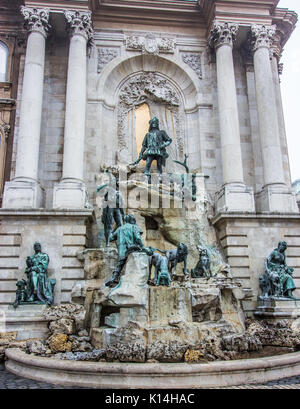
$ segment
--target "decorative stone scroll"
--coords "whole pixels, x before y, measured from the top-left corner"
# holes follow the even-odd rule
[[[118,52],[116,49],[110,48],[98,48],[98,61],[97,72],[99,73],[103,70],[104,66],[118,56]]]
[[[156,74],[152,73],[147,74],[140,74],[130,79],[126,83],[123,87],[120,93],[120,100],[121,104],[128,107],[137,106],[141,104],[146,101],[149,97],[157,101],[165,103],[172,106],[179,106],[179,99],[176,93],[166,79]]]
[[[184,53],[182,56],[182,60],[191,68],[194,70],[197,75],[199,79],[202,79],[202,73],[201,54],[199,53]]]
[[[21,5],[20,11],[24,18],[24,27],[30,32],[36,31],[40,33],[46,37],[49,33],[51,27],[49,23],[49,9],[29,8]]]
[[[253,52],[255,52],[258,48],[262,47],[269,48],[272,46],[276,30],[276,26],[274,25],[270,26],[260,25],[252,25],[251,28],[251,47]]]
[[[160,53],[174,53],[175,49],[175,44],[174,39],[165,37],[157,37],[153,34],[148,34],[145,36],[126,36],[125,41],[126,50],[131,51],[140,51],[144,54],[158,55]]]
[[[5,139],[7,139],[9,135],[10,131],[10,125],[6,124],[2,124],[1,126],[0,124],[0,136],[3,135]]]
[[[89,45],[93,43],[94,33],[92,27],[91,12],[85,12],[66,10],[64,13],[68,28],[69,32],[71,36],[76,35],[80,35],[84,36],[87,40]]]
[[[209,45],[213,48],[217,48],[225,44],[230,45],[232,48],[235,41],[239,26],[238,24],[234,23],[222,23],[218,21],[215,20],[214,23],[213,28],[210,33],[209,40]]]

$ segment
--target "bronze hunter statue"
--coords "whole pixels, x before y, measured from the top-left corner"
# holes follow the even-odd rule
[[[159,129],[159,121],[157,117],[155,117],[149,121],[149,125],[150,124],[148,133],[145,136],[142,144],[142,148],[138,158],[134,165],[138,164],[142,159],[146,161],[146,168],[144,173],[150,178],[150,172],[151,166],[153,161],[156,160],[157,164],[157,169],[160,176],[162,173],[162,166],[166,166],[166,160],[169,156],[165,148],[172,143],[172,139],[169,137],[165,131]]]

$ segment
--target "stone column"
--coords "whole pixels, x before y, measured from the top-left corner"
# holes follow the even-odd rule
[[[282,72],[282,64],[279,64],[282,54],[282,34],[278,29],[275,34],[273,43],[271,49],[271,56],[272,54],[271,63],[275,94],[276,103],[278,120],[279,132],[279,136],[282,155],[283,163],[284,180],[288,187],[292,185],[291,177],[287,145],[286,133],[284,115],[281,92],[280,81],[280,75]]]
[[[54,187],[54,208],[84,208],[86,201],[86,191],[83,179],[84,151],[85,127],[86,103],[87,63],[87,44],[93,39],[93,31],[91,25],[91,12],[65,11],[65,16],[70,35],[70,42],[68,66],[66,101],[65,126],[64,140],[63,173],[61,182]]]
[[[252,189],[246,188],[244,181],[242,159],[237,101],[233,57],[233,45],[238,29],[238,25],[231,23],[221,23],[215,20],[213,29],[211,31],[209,40],[210,46],[215,48],[216,54],[217,77],[218,97],[218,107],[220,128],[223,178],[223,187],[219,194],[217,205],[217,211],[246,211],[250,212],[254,211],[254,202]]]
[[[256,94],[261,149],[263,165],[264,183],[262,191],[257,194],[257,207],[258,211],[282,212],[298,212],[295,198],[291,190],[285,183],[282,155],[280,143],[278,120],[278,114],[276,105],[275,90],[271,62],[270,48],[272,44],[274,35],[276,30],[276,26],[265,26],[253,25],[251,29],[252,47],[254,63]]]
[[[43,195],[42,190],[38,182],[38,168],[42,107],[44,76],[45,50],[45,43],[50,27],[48,23],[49,17],[49,10],[45,9],[41,9],[21,7],[21,12],[25,20],[25,26],[29,32],[27,44],[23,82],[23,87],[20,111],[20,121],[17,145],[16,168],[14,179],[6,184],[4,193],[3,208],[36,208],[41,207]]]

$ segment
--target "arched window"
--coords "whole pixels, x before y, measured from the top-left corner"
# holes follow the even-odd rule
[[[6,45],[4,43],[0,42],[0,82],[4,82],[6,81],[7,71],[8,53],[8,49]]]

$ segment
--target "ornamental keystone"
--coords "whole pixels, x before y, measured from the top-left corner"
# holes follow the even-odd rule
[[[46,38],[49,33],[51,27],[49,23],[49,9],[29,8],[21,5],[20,11],[24,18],[24,27],[30,32],[38,32],[42,34]]]
[[[251,48],[254,53],[257,49],[262,47],[269,48],[273,45],[274,36],[276,32],[276,26],[274,25],[270,26],[260,25],[252,25],[251,30]]]
[[[64,13],[68,28],[69,32],[71,36],[76,35],[80,35],[84,36],[87,40],[89,45],[92,45],[94,33],[92,27],[91,12],[82,12],[75,10],[76,11],[65,10]]]
[[[210,33],[209,40],[209,45],[213,48],[217,48],[223,45],[230,45],[232,48],[235,41],[236,37],[238,31],[239,25],[235,23],[226,23],[228,22],[223,23],[215,20],[214,23],[213,28]]]

